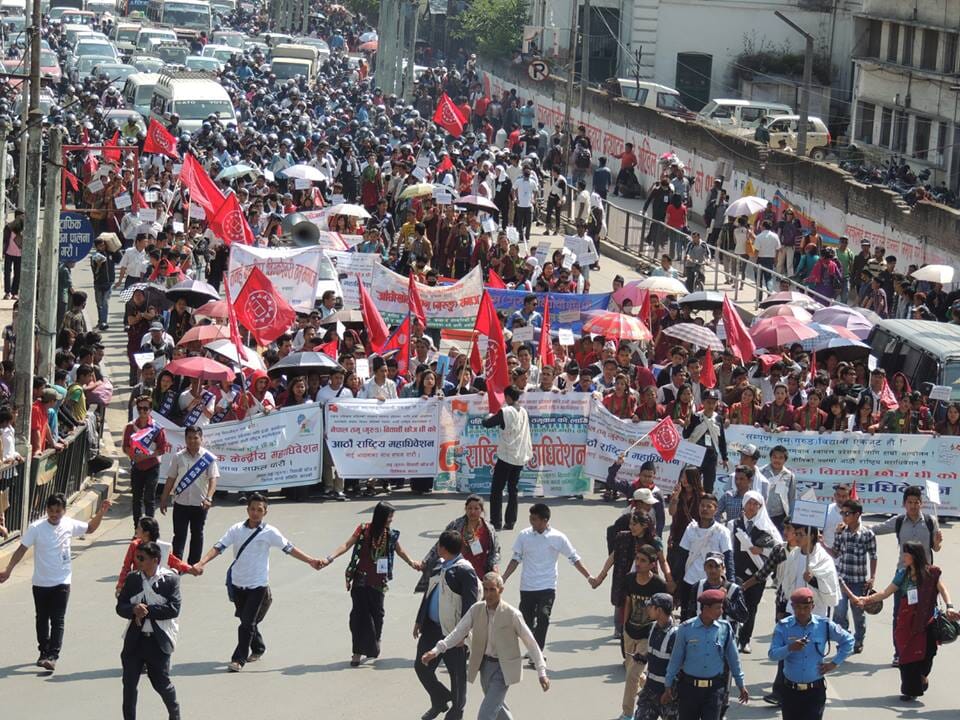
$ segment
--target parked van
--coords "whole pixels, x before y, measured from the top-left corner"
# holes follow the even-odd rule
[[[134,73],[127,78],[122,93],[125,105],[135,110],[145,117],[150,116],[151,101],[154,89],[159,80],[159,73]]]
[[[122,55],[130,57],[135,49],[137,37],[142,25],[138,23],[122,22],[117,22],[111,34],[111,38]]]
[[[171,115],[175,113],[179,115],[181,128],[185,131],[192,132],[199,130],[204,120],[211,114],[215,114],[224,125],[231,123],[236,124],[236,113],[229,96],[214,74],[204,72],[178,71],[161,72],[151,100],[150,116],[165,125],[169,124]]]
[[[272,48],[271,55],[271,72],[280,80],[286,80],[301,74],[309,80],[314,78],[319,70],[320,60],[320,53],[318,49],[309,45],[279,44]]]
[[[138,32],[135,45],[137,51],[147,51],[149,47],[149,41],[154,38],[160,38],[166,41],[177,42],[178,39],[176,33],[172,29],[153,27],[142,27]]]
[[[667,86],[641,80],[622,78],[610,78],[604,85],[606,91],[611,95],[637,104],[650,109],[677,115],[688,115],[692,114],[683,104],[680,100],[680,95],[678,91]]]
[[[911,320],[882,320],[875,326],[867,340],[878,366],[886,370],[888,377],[897,372],[903,372],[912,388],[918,388],[925,382],[951,387],[950,401],[960,401],[960,325],[933,321]]]
[[[770,134],[769,148],[780,149],[780,140],[784,141],[786,147],[796,151],[800,120],[799,115],[785,115],[769,118],[767,127]],[[829,130],[820,117],[808,117],[806,145],[808,154],[813,160],[823,161],[830,150],[830,145],[832,140]],[[737,132],[753,139],[755,128],[742,128]]]
[[[761,117],[781,116],[794,114],[793,109],[788,105],[772,102],[736,99],[716,99],[710,101],[698,114],[699,119],[707,123],[725,128],[754,128]]]

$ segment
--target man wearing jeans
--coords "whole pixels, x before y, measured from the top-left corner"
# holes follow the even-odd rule
[[[781,253],[781,245],[779,236],[772,229],[772,224],[769,220],[765,220],[762,225],[762,231],[756,236],[755,243],[757,254],[757,263],[764,269],[758,284],[761,292],[770,290],[768,286],[771,278],[771,272],[775,269],[778,258]]]
[[[838,529],[832,548],[827,549],[835,559],[838,575],[841,581],[856,598],[870,594],[874,585],[877,566],[877,548],[875,535],[872,530],[861,524],[862,506],[857,500],[848,499],[841,505],[842,529]],[[854,635],[854,655],[862,652],[865,637],[866,625],[864,610],[850,605],[847,594],[842,592],[835,613],[836,623],[846,631],[848,627],[847,612],[849,605],[852,612],[855,630]]]
[[[71,539],[97,530],[111,505],[110,500],[104,500],[99,509],[88,523],[66,517],[66,500],[63,494],[55,493],[46,500],[47,517],[37,520],[30,524],[22,536],[20,545],[11,557],[5,570],[0,571],[0,583],[5,582],[30,547],[34,549],[33,593],[36,613],[36,630],[39,654],[36,665],[53,672],[62,644],[66,612],[72,579],[71,556]]]
[[[159,476],[160,457],[169,449],[164,430],[154,424],[151,416],[152,408],[152,397],[144,394],[136,399],[136,418],[126,426],[121,447],[131,462],[131,481],[133,521],[135,530],[143,514],[154,517],[156,487]]]
[[[521,241],[525,240],[529,242],[533,215],[533,208],[539,189],[538,179],[533,175],[529,165],[524,165],[522,175],[514,182],[513,193],[515,208],[514,223]]]
[[[582,563],[579,555],[565,534],[551,527],[549,523],[551,514],[550,508],[546,504],[538,503],[531,506],[529,518],[530,526],[519,533],[514,545],[513,556],[503,576],[504,583],[515,570],[519,564],[523,563],[520,587],[520,610],[526,624],[531,629],[539,647],[543,650],[556,593],[558,575],[557,561],[560,554],[564,554],[593,587],[595,580]]]
[[[186,448],[178,452],[171,465],[160,502],[161,513],[165,515],[170,494],[174,494],[173,509],[173,554],[183,557],[188,529],[190,536],[188,562],[192,565],[199,561],[203,552],[203,530],[208,509],[212,506],[212,500],[220,474],[215,456],[201,446],[203,431],[199,426],[191,425],[185,431]]]
[[[115,276],[114,265],[112,254],[107,249],[104,239],[96,238],[93,251],[90,256],[91,270],[93,275],[95,298],[98,314],[98,330],[108,330],[108,307]]]

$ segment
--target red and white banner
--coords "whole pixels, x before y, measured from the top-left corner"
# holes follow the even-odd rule
[[[252,268],[257,266],[271,282],[278,293],[285,298],[296,311],[309,312],[314,308],[317,295],[317,287],[323,254],[322,249],[316,246],[305,248],[261,248],[254,246],[234,244],[231,249],[228,271],[228,280],[235,293],[244,285]]]

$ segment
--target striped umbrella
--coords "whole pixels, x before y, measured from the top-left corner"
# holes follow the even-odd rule
[[[591,313],[589,319],[582,325],[582,333],[600,335],[607,338],[616,338],[622,340],[649,341],[653,339],[652,334],[642,321],[635,317],[620,313],[608,311],[596,311]]]
[[[663,334],[691,344],[701,348],[707,348],[714,351],[721,352],[724,348],[723,343],[716,334],[707,327],[693,323],[679,323],[663,329]]]
[[[831,347],[838,347],[860,341],[857,335],[852,331],[844,327],[813,322],[807,323],[807,327],[815,331],[818,335],[799,341],[805,351],[817,351]]]

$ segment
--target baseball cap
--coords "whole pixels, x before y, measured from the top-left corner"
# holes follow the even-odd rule
[[[705,565],[712,562],[721,566],[724,566],[725,563],[723,554],[716,552],[707,553],[704,563]]]
[[[748,444],[740,448],[740,454],[744,456],[751,457],[758,460],[760,456],[760,452],[756,445],[752,444]]]
[[[163,332],[165,329],[161,322],[153,322],[148,329],[151,331],[158,331]]]

